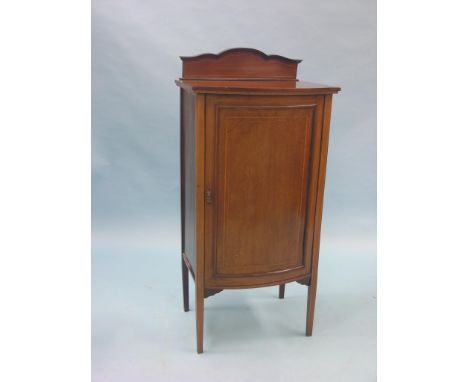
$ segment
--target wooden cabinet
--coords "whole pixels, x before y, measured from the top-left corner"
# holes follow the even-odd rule
[[[229,288],[248,288],[279,285],[279,297],[284,298],[285,283],[296,281],[309,287],[306,323],[306,335],[311,336],[317,283],[317,269],[332,95],[338,92],[339,88],[304,82],[296,80],[297,66],[300,61],[274,55],[270,56],[254,49],[236,48],[217,54],[205,54],[193,57],[183,57],[183,77],[175,82],[180,88],[181,117],[181,201],[182,235],[182,271],[184,310],[189,310],[188,291],[188,273],[192,275],[195,281],[196,301],[197,352],[203,352],[203,332],[204,298]]]

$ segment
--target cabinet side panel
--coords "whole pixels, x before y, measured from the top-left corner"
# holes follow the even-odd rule
[[[326,95],[324,98],[324,116],[322,130],[322,135],[320,155],[320,161],[317,190],[317,200],[315,214],[315,221],[313,245],[312,275],[311,279],[311,283],[314,288],[316,288],[317,280],[318,267],[320,244],[321,226],[323,207],[326,172],[328,148],[329,144],[329,135],[331,115],[332,99],[332,95]]]
[[[195,94],[182,90],[181,103],[182,140],[183,152],[181,158],[183,162],[183,171],[182,173],[183,179],[181,187],[183,187],[182,193],[183,235],[183,251],[192,265],[192,270],[196,270],[195,241],[195,198],[196,194],[195,189],[195,100]]]

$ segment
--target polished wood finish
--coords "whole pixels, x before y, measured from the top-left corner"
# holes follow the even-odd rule
[[[208,54],[192,57],[183,57],[183,78],[176,81],[181,90],[181,174],[182,270],[184,310],[188,310],[188,273],[195,279],[197,346],[197,352],[203,352],[203,332],[204,298],[219,293],[224,289],[262,287],[279,284],[279,298],[284,298],[285,282],[297,281],[308,286],[306,334],[311,336],[316,295],[320,232],[332,95],[340,88],[296,81],[297,64],[301,61],[274,55],[267,55],[254,49],[236,48],[216,55]]]
[[[255,80],[249,81],[245,80],[241,81],[237,80],[189,80],[182,79],[176,80],[176,84],[182,88],[192,93],[209,94],[239,94],[244,95],[248,94],[257,95],[280,95],[317,94],[321,95],[326,94],[333,94],[340,90],[339,88],[313,83],[301,81]]]
[[[214,196],[215,202],[205,204],[205,233],[206,237],[205,258],[206,283],[211,287],[247,287],[273,285],[285,280],[304,278],[310,272],[311,258],[305,254],[312,251],[313,222],[307,222],[306,217],[315,209],[316,187],[310,187],[310,179],[317,176],[319,161],[320,129],[315,128],[321,124],[323,104],[322,97],[306,96],[301,97],[208,95],[207,99],[206,120],[206,171],[205,186]]]
[[[322,130],[322,139],[320,165],[318,183],[317,207],[315,211],[315,220],[314,243],[312,251],[312,273],[310,276],[308,291],[308,299],[306,325],[306,336],[311,336],[312,332],[315,307],[317,284],[317,278],[320,242],[321,224],[322,218],[323,204],[326,170],[327,156],[328,150],[329,132],[331,113],[331,107],[332,99],[331,95],[325,95],[324,120]]]
[[[257,79],[296,80],[297,66],[301,61],[287,58],[282,56],[274,55],[268,55],[256,49],[240,48],[235,48],[224,51],[218,54],[207,53],[191,57],[181,57],[183,64],[183,79]]]
[[[193,267],[196,267],[195,246],[195,200],[195,163],[196,165],[195,151],[195,94],[181,90],[181,127],[180,131],[181,143],[181,203],[182,225],[182,253],[185,253]]]
[[[183,130],[186,125],[185,121],[190,121],[190,115],[186,114],[184,98],[184,91],[180,88],[180,118],[181,122],[180,127],[180,175],[181,191],[180,195],[181,199],[181,246],[182,254],[181,258],[182,274],[183,296],[183,306],[186,313],[189,309],[189,286],[188,273],[189,269],[183,255],[185,248],[185,192],[184,194],[185,186],[185,161],[184,157],[185,149],[185,133]]]
[[[197,95],[195,108],[196,112],[195,119],[195,205],[195,225],[194,229],[196,238],[196,244],[195,248],[197,261],[196,262],[195,293],[196,291],[196,319],[197,341],[197,353],[203,353],[203,335],[204,313],[205,278],[204,274],[205,258],[202,254],[204,253],[204,206],[204,187],[205,183],[204,179],[205,169],[205,95]]]

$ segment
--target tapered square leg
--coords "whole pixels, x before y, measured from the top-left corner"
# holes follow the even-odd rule
[[[181,257],[182,263],[182,276],[183,296],[183,302],[184,310],[185,312],[189,311],[189,283],[188,276],[189,278],[188,272],[188,268],[184,261],[183,257]]]
[[[197,353],[203,353],[203,340],[204,318],[204,290],[196,284],[196,319],[197,349]]]
[[[285,284],[280,284],[279,287],[279,297],[280,299],[284,299],[285,289]]]
[[[316,296],[316,292],[317,282],[316,277],[313,281],[312,279],[308,288],[308,299],[307,306],[306,329],[306,336],[311,336],[313,327],[314,315]]]

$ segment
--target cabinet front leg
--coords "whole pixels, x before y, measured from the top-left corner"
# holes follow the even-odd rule
[[[182,256],[181,258],[182,262],[182,276],[183,296],[183,302],[184,310],[185,312],[189,311],[189,291],[188,268]]]
[[[196,286],[196,328],[197,334],[197,353],[203,353],[203,338],[204,316],[204,290],[203,286],[197,283]]]
[[[313,327],[314,315],[316,296],[317,282],[317,278],[315,274],[315,277],[311,277],[310,284],[308,287],[308,299],[307,306],[306,329],[306,336],[311,336]]]

